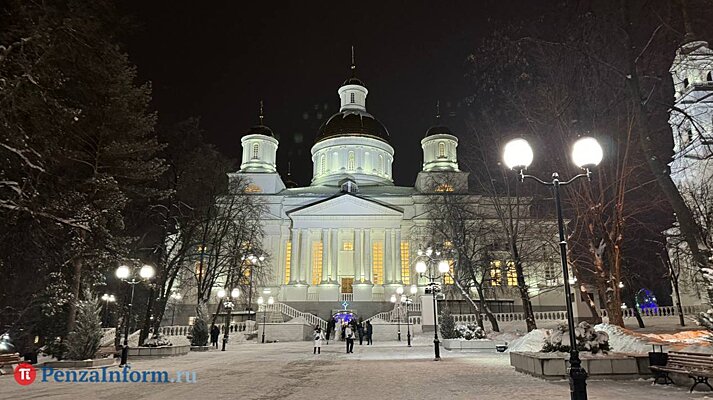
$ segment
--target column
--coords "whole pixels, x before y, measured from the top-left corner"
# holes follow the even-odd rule
[[[383,258],[384,262],[384,284],[388,284],[393,282],[394,278],[392,267],[393,262],[392,247],[392,229],[390,228],[385,229],[384,250]]]
[[[331,236],[330,253],[332,258],[330,268],[331,273],[331,277],[334,282],[337,282],[338,278],[338,265],[339,253],[341,248],[338,235],[339,231],[336,227],[330,230]]]
[[[354,279],[355,283],[361,281],[362,271],[362,256],[363,252],[362,243],[362,229],[354,229]]]
[[[364,271],[364,277],[365,281],[370,282],[373,280],[372,275],[373,262],[372,257],[372,244],[370,236],[371,229],[365,229],[364,234],[364,246],[365,250]]]
[[[300,281],[304,283],[311,283],[309,278],[311,270],[309,260],[310,262],[310,248],[311,240],[310,233],[308,229],[302,229],[300,234],[301,238],[300,263],[301,267],[300,268]]]
[[[329,244],[329,229],[322,229],[322,268],[321,279],[323,283],[328,281],[330,254],[331,251],[333,251]]]
[[[292,227],[291,248],[290,283],[294,283],[300,281],[300,264],[299,259],[300,251],[299,253],[300,243],[300,230]]]
[[[401,254],[401,232],[400,228],[395,229],[394,240],[395,244],[394,245],[394,271],[395,281],[399,283],[403,282],[402,272],[402,268],[401,261],[402,263]]]

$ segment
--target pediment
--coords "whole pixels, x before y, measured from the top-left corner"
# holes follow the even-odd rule
[[[338,196],[316,202],[287,212],[290,217],[305,217],[309,216],[330,217],[338,218],[343,217],[402,217],[403,212],[397,208],[386,205],[373,200],[363,198],[347,193]]]

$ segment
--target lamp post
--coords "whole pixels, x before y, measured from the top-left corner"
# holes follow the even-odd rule
[[[247,259],[250,263],[249,264],[249,281],[248,302],[246,311],[248,311],[248,318],[252,319],[253,315],[252,310],[252,295],[253,289],[252,291],[253,283],[253,267],[258,261],[261,262],[265,260],[265,255],[257,255],[249,254],[243,257],[243,261]]]
[[[219,300],[223,301],[223,307],[227,310],[224,329],[224,333],[221,351],[226,351],[226,346],[229,339],[229,332],[233,307],[234,307],[233,299],[239,298],[240,292],[238,288],[233,288],[229,293],[224,289],[220,289],[217,294]]]
[[[433,301],[434,333],[434,361],[440,361],[440,342],[438,336],[438,329],[437,306],[436,295],[440,290],[440,286],[436,281],[446,275],[450,270],[450,266],[448,262],[445,258],[440,258],[442,253],[438,250],[435,251],[429,247],[424,251],[419,249],[417,253],[416,271],[422,277],[429,278],[429,283],[425,293],[431,293]]]
[[[560,187],[568,185],[578,179],[583,178],[591,179],[591,173],[590,168],[596,167],[601,161],[603,157],[603,151],[596,139],[589,137],[583,137],[573,144],[572,158],[576,166],[585,171],[566,181],[561,181],[558,173],[552,173],[552,181],[544,181],[532,175],[526,175],[523,171],[527,169],[533,160],[533,152],[527,141],[523,139],[515,139],[507,143],[504,149],[504,162],[507,167],[518,172],[521,183],[526,179],[531,179],[541,184],[552,187],[554,196],[558,223],[559,243],[564,283],[570,344],[570,367],[568,371],[571,397],[572,400],[587,400],[586,386],[587,372],[582,368],[576,344],[576,340],[571,291],[569,283],[569,275],[567,263],[567,244],[565,238],[560,192]]]
[[[172,300],[172,316],[171,323],[172,327],[174,325],[175,315],[175,310],[178,302],[181,300],[182,296],[181,294],[177,292],[172,292],[174,293],[171,293],[170,297]]]
[[[153,267],[149,265],[144,265],[140,268],[139,273],[140,280],[138,280],[134,277],[132,277],[132,269],[125,265],[119,266],[115,272],[116,277],[130,285],[131,289],[130,300],[128,306],[127,315],[124,324],[124,338],[120,366],[126,366],[128,359],[128,343],[129,329],[135,289],[135,286],[143,281],[147,281],[154,277],[155,271]]]
[[[116,300],[114,295],[106,294],[106,293],[102,295],[101,300],[105,302],[104,317],[102,323],[103,327],[104,326],[108,325],[108,315],[109,303],[115,302]]]
[[[403,288],[396,289],[401,295],[401,303],[406,305],[406,313],[407,335],[407,343],[408,347],[411,347],[411,337],[412,339],[410,328],[409,306],[414,303],[412,298],[418,293],[418,288],[415,284],[410,287],[410,295],[406,295],[402,294],[403,292]]]
[[[403,288],[399,287],[396,292],[399,294],[398,303],[396,295],[392,295],[390,299],[390,301],[396,305],[397,315],[397,341],[401,341],[400,321],[401,309],[401,296],[400,296],[403,292]],[[399,293],[398,293],[400,288],[401,293]]]
[[[260,296],[257,301],[260,309],[261,308],[262,308],[263,314],[263,327],[262,334],[261,343],[265,343],[265,339],[266,319],[267,308],[264,304],[264,300],[262,296]],[[271,295],[267,301],[267,305],[271,305],[274,304],[274,299]]]

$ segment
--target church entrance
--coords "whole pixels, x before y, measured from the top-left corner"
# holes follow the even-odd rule
[[[352,320],[356,320],[358,317],[354,312],[345,310],[341,310],[333,314],[332,318],[336,321],[337,326],[341,326],[341,325],[350,323]]]
[[[341,293],[353,293],[353,284],[354,278],[352,277],[346,278],[346,277],[341,279]]]

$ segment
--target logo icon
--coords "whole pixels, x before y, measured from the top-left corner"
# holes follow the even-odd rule
[[[20,363],[17,367],[14,372],[14,377],[18,384],[23,385],[28,385],[34,382],[36,378],[37,373],[35,368],[31,364],[25,363]]]

